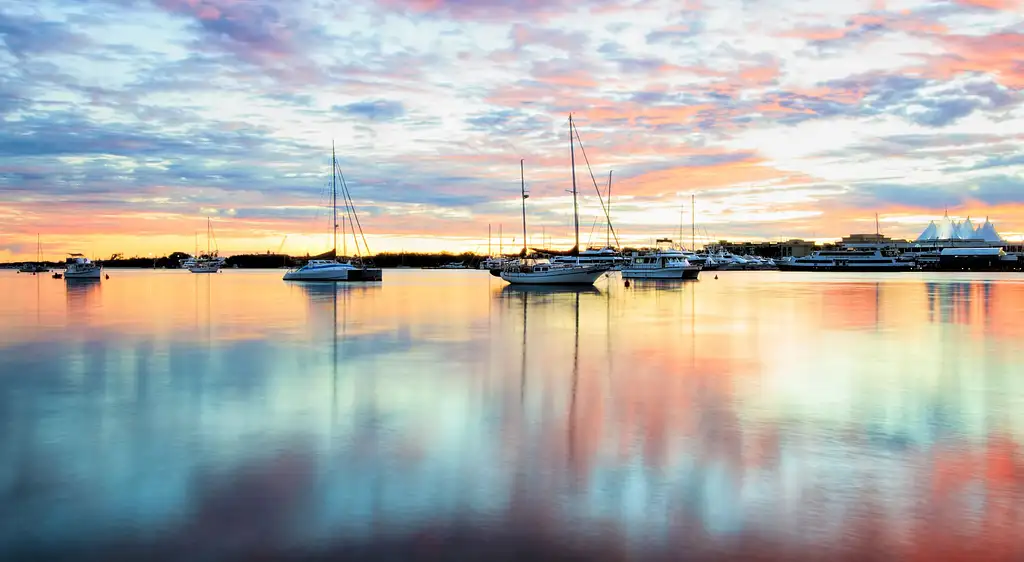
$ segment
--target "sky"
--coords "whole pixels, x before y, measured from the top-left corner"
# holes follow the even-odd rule
[[[620,244],[641,244],[666,235],[690,242],[693,222],[700,240],[834,239],[855,232],[874,232],[876,212],[883,234],[913,238],[947,210],[953,218],[991,218],[1006,239],[1024,235],[1024,0],[828,0],[347,0],[37,0],[0,2],[0,261],[33,257],[38,233],[48,260],[79,250],[91,256],[163,254],[206,246],[206,218],[210,217],[221,255],[249,252],[321,253],[331,247],[327,200],[332,144],[372,251],[488,251],[488,224],[496,252],[500,227],[505,248],[522,246],[520,160],[524,160],[529,245],[569,248],[573,241],[568,115],[573,116],[585,154],[575,147],[581,245],[602,245],[608,237],[600,201],[612,171],[611,216]]]

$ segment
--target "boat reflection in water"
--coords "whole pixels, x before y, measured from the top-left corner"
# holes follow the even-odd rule
[[[167,272],[124,273],[101,292],[69,293],[98,301],[72,330],[49,330],[63,295],[63,283],[23,283],[0,275],[0,312],[21,322],[0,325],[0,556],[13,560],[550,560],[1021,560],[1024,501],[1024,379],[1018,376],[1024,338],[1024,284],[958,280],[853,278],[824,273],[829,282],[754,272],[656,289],[613,283],[593,289],[509,286],[477,271],[428,272],[394,271],[388,287],[284,284],[275,271],[204,277],[190,284]]]

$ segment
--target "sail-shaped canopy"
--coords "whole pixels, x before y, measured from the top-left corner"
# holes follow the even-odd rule
[[[955,223],[946,215],[941,219],[936,228],[936,239],[942,240],[957,239],[957,231]]]
[[[986,216],[986,221],[977,229],[975,237],[985,240],[987,242],[1000,242],[1002,241],[1001,237],[996,230],[994,225]]]
[[[966,220],[958,225],[957,231],[959,239],[971,239],[975,238],[975,229],[971,221],[969,215]]]
[[[916,241],[928,241],[937,239],[937,226],[935,221],[930,221],[926,229],[917,237]]]

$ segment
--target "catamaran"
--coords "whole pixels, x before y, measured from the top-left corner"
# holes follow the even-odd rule
[[[504,265],[499,275],[502,279],[513,284],[546,285],[592,285],[610,269],[610,264],[602,263],[583,263],[578,259],[579,249],[579,215],[575,166],[575,156],[574,131],[571,114],[569,123],[574,221],[575,233],[575,246],[572,251],[578,258],[572,263],[555,262],[545,259],[531,259],[526,257],[528,253],[525,203],[528,195],[525,191],[524,163],[521,159],[521,182],[523,213],[523,257]]]
[[[327,282],[346,281],[382,281],[382,272],[380,268],[370,267],[365,264],[361,256],[362,251],[369,257],[370,253],[351,196],[337,162],[336,155],[332,143],[332,176],[331,185],[333,247],[331,254],[334,259],[312,259],[301,267],[290,270],[282,278],[287,281],[323,281]],[[339,261],[337,257],[338,225],[337,201],[339,176],[340,177],[346,216],[343,216],[342,221],[348,220],[355,243],[357,256],[353,260]],[[346,237],[343,233],[343,245]],[[359,245],[362,241],[362,250]]]

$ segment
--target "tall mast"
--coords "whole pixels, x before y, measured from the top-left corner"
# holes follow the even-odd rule
[[[521,182],[522,204],[523,237],[523,258],[528,254],[527,232],[525,206],[525,202],[528,197],[525,191],[524,159],[521,159]]]
[[[695,238],[695,195],[691,193],[691,251],[696,253]]]
[[[503,225],[499,224],[499,255],[503,255],[503,241],[502,226]]]
[[[579,249],[579,226],[578,213],[577,190],[575,170],[574,149],[572,118],[570,113],[569,120],[569,126],[570,148],[571,158],[572,180],[572,186],[574,213],[575,247],[575,251],[578,263]]]
[[[608,188],[608,200],[607,205],[608,223],[606,233],[606,247],[611,247],[610,244],[611,222],[610,219],[611,207],[612,185],[612,170],[609,171]]]
[[[492,225],[488,224],[488,257],[492,257],[492,252],[491,243],[492,239],[491,234],[491,226]]]
[[[333,252],[335,255],[335,262],[337,259],[337,226],[338,228],[336,201],[336,156],[334,142],[332,139],[332,193],[331,197],[333,218]]]
[[[207,220],[208,224],[207,225],[207,246],[208,244],[207,253],[208,257],[210,254],[210,246],[211,230],[210,217],[208,217]]]

